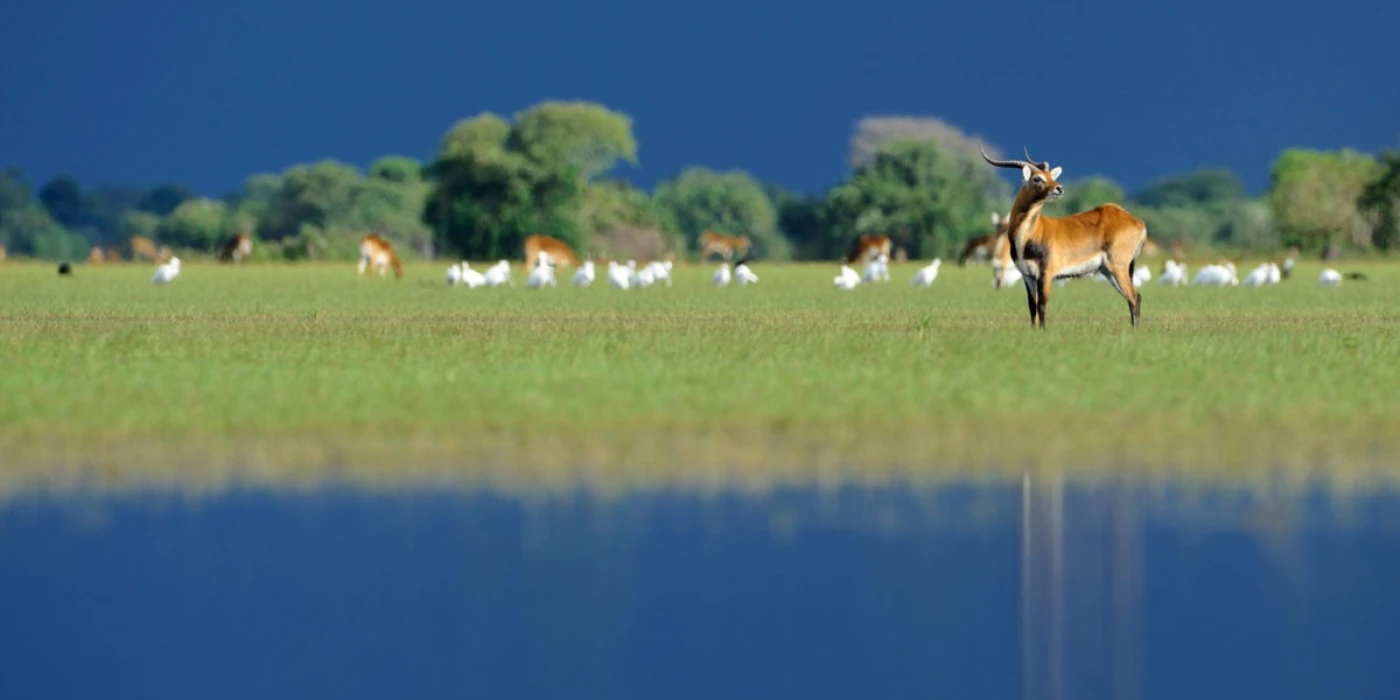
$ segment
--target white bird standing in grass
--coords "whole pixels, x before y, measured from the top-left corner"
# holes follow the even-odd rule
[[[555,277],[553,264],[548,253],[542,250],[538,254],[536,266],[526,278],[526,288],[542,288],[546,286],[552,287],[557,285]]]
[[[889,281],[888,258],[884,253],[880,253],[877,257],[871,260],[867,265],[865,270],[864,281],[868,282]]]
[[[594,261],[590,260],[585,261],[582,267],[575,272],[572,282],[575,287],[585,287],[591,285],[595,279]]]
[[[1320,273],[1318,281],[1321,286],[1332,287],[1340,285],[1342,278],[1340,273],[1334,269],[1327,268]]]
[[[1149,265],[1144,264],[1135,267],[1133,275],[1133,282],[1135,287],[1140,287],[1151,281],[1152,277],[1152,273]]]
[[[996,271],[993,281],[993,285],[1001,289],[1005,289],[1009,288],[1016,283],[1022,281],[1023,276],[1018,267],[1014,264],[1006,264]]]
[[[911,283],[917,287],[930,287],[937,278],[941,264],[941,258],[935,258],[927,265],[919,269],[913,277]]]
[[[626,290],[630,288],[631,284],[631,278],[630,269],[613,261],[609,261],[608,278],[610,285],[615,288]]]
[[[1185,264],[1179,263],[1173,260],[1167,260],[1164,265],[1164,269],[1162,274],[1158,281],[1161,284],[1175,287],[1184,284],[1187,279],[1187,268]]]
[[[749,268],[747,256],[737,263],[734,268],[734,276],[739,286],[744,286],[748,284],[754,284],[758,282],[760,278]]]
[[[861,284],[862,278],[855,270],[847,265],[843,264],[838,275],[834,277],[834,284],[838,289],[845,290],[850,290]]]
[[[1245,287],[1254,287],[1277,284],[1281,278],[1281,274],[1277,265],[1273,263],[1264,263],[1250,272],[1241,283]]]
[[[486,280],[485,275],[479,271],[471,268],[468,262],[464,261],[460,264],[460,283],[470,289],[474,289],[486,285]]]
[[[502,259],[496,264],[488,268],[484,276],[486,285],[490,287],[496,287],[506,283],[510,286],[514,286],[513,278],[511,277],[509,263],[507,260]]]
[[[446,275],[446,281],[449,286],[455,286],[461,281],[462,264],[454,264],[447,268]]]
[[[658,261],[654,261],[647,265],[647,269],[653,277],[654,281],[659,282],[664,280],[668,287],[672,286],[672,280],[670,274],[673,264],[668,260],[663,262]]]
[[[1192,280],[1192,285],[1211,286],[1217,286],[1238,285],[1239,283],[1233,263],[1227,263],[1223,265],[1209,265],[1201,269]]]
[[[178,257],[171,257],[169,261],[157,267],[151,282],[157,285],[163,285],[168,283],[179,275],[181,262]]]
[[[712,279],[713,283],[716,288],[722,288],[728,285],[731,280],[731,273],[728,261],[722,263],[713,275]]]

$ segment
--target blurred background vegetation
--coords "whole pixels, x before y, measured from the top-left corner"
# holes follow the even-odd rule
[[[564,239],[585,255],[655,259],[669,252],[687,258],[706,229],[752,238],[755,258],[825,260],[839,258],[853,235],[885,233],[911,258],[955,257],[966,238],[990,232],[990,213],[1008,211],[1013,191],[1008,181],[979,158],[976,139],[937,118],[869,117],[858,122],[851,140],[848,177],[823,193],[798,193],[741,172],[689,167],[647,192],[607,175],[617,164],[639,162],[631,117],[595,103],[546,101],[509,118],[487,112],[462,120],[447,130],[430,162],[387,154],[363,170],[343,162],[324,160],[248,177],[240,191],[220,197],[201,196],[180,185],[87,187],[65,174],[37,186],[16,166],[0,171],[0,242],[11,256],[73,260],[87,258],[93,248],[131,258],[131,238],[140,236],[185,255],[214,255],[223,239],[241,231],[255,237],[254,259],[354,259],[360,236],[374,231],[394,242],[404,258],[520,258],[524,236],[541,232]],[[1165,246],[1179,242],[1194,253],[1259,254],[1295,246],[1308,255],[1385,254],[1400,245],[1400,154],[1288,149],[1272,163],[1269,191],[1251,197],[1235,172],[1211,167],[1166,178],[1130,194],[1107,176],[1066,177],[1066,195],[1050,212],[1061,216],[1113,200],[1147,221],[1150,235]]]

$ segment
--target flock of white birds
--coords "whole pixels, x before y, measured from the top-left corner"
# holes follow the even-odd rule
[[[1240,280],[1233,262],[1208,265],[1200,269],[1188,283],[1194,286],[1235,286],[1256,287],[1276,285],[1294,269],[1295,261],[1290,256],[1281,265],[1271,262],[1261,264]],[[634,259],[625,264],[609,261],[606,277],[610,286],[623,290],[648,287],[660,283],[671,286],[672,261],[652,262],[640,267]],[[514,286],[508,260],[501,260],[482,271],[474,270],[466,260],[450,266],[445,274],[448,286],[483,287]],[[864,283],[888,282],[890,278],[888,256],[880,254],[866,264],[863,275],[843,263],[833,281],[838,290],[852,290]],[[711,277],[715,288],[727,287],[732,282],[740,286],[758,283],[759,279],[744,259],[732,266],[724,261]],[[537,265],[529,272],[525,282],[527,288],[557,287],[554,264],[547,252],[540,252]],[[1159,284],[1176,287],[1188,284],[1187,264],[1168,259],[1158,280]],[[942,259],[936,258],[915,272],[910,284],[919,287],[929,287],[937,280]],[[151,282],[157,285],[167,285],[179,275],[181,262],[177,256],[157,267]],[[994,281],[1001,288],[1006,288],[1023,278],[1016,266],[993,263]],[[575,287],[587,287],[595,281],[595,263],[589,259],[573,274],[572,283]],[[1325,268],[1317,281],[1324,286],[1338,286],[1344,278],[1336,269]],[[1153,280],[1149,265],[1135,267],[1133,278],[1134,285],[1140,287]],[[1089,277],[1096,282],[1108,282],[1101,272]],[[1062,286],[1072,280],[1059,278],[1055,283]]]

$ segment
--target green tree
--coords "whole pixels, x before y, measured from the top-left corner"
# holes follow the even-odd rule
[[[1221,212],[1229,203],[1247,199],[1247,194],[1243,182],[1233,171],[1221,168],[1204,168],[1187,174],[1173,176],[1161,179],[1133,195],[1132,202],[1151,207],[1192,207],[1211,208]]]
[[[149,211],[135,210],[125,212],[118,228],[118,240],[125,243],[135,236],[141,236],[153,240],[157,240],[159,229],[163,218]]]
[[[825,235],[824,223],[822,219],[823,197],[801,194],[780,186],[769,184],[764,188],[776,210],[779,230],[793,248],[795,258],[807,260],[828,259],[838,256],[845,252],[833,248],[831,239]]]
[[[554,172],[560,172],[567,168],[573,168],[583,180],[587,181],[610,170],[620,160],[637,165],[637,144],[633,135],[631,117],[596,104],[587,102],[546,101],[518,114],[508,140],[509,149],[524,155],[541,167]]]
[[[1228,204],[1221,225],[1217,230],[1215,242],[1252,251],[1275,251],[1282,245],[1272,211],[1267,202],[1256,200],[1239,200]]]
[[[1093,176],[1065,183],[1063,196],[1045,207],[1046,214],[1057,217],[1066,216],[1089,210],[1106,203],[1111,203],[1127,206],[1124,190],[1115,182],[1103,176]]]
[[[0,214],[0,243],[4,244],[9,252],[43,259],[66,260],[83,259],[89,246],[84,238],[67,230],[53,220],[44,206],[36,202],[8,210]]]
[[[198,198],[184,201],[166,217],[161,220],[156,230],[156,238],[167,246],[182,248],[208,250],[215,248],[228,234],[228,214],[226,205],[221,201],[205,198]]]
[[[153,213],[159,216],[165,216],[172,212],[180,204],[195,197],[194,193],[183,186],[172,184],[162,184],[151,189],[137,203],[136,208],[142,211]]]
[[[349,209],[360,174],[353,166],[334,160],[321,161],[294,166],[282,175],[280,188],[270,204],[261,228],[262,236],[273,241],[299,234],[304,223],[325,229],[335,216]]]
[[[762,184],[743,171],[717,172],[703,167],[687,167],[675,177],[657,185],[653,197],[656,204],[681,232],[688,250],[696,250],[698,235],[710,229],[730,235],[748,235],[753,243],[753,256],[773,259],[785,259],[791,256],[790,246],[777,229],[777,214]]]
[[[1362,209],[1375,220],[1374,244],[1382,250],[1393,250],[1400,245],[1400,151],[1390,151],[1381,156],[1381,174],[1370,182],[1364,190],[1359,202]]]
[[[668,252],[684,251],[685,243],[667,213],[644,191],[635,188],[625,181],[604,181],[588,184],[581,213],[583,225],[583,254],[605,254],[612,258],[658,259]]]
[[[38,192],[38,198],[54,222],[66,228],[72,228],[86,223],[82,189],[77,180],[69,175],[61,174],[56,176],[44,185]]]
[[[419,161],[405,156],[389,155],[377,159],[370,167],[369,171],[370,177],[375,179],[403,185],[421,182],[423,167]]]
[[[1381,164],[1374,158],[1349,149],[1338,151],[1318,151],[1303,149],[1288,149],[1276,159],[1271,169],[1270,201],[1285,243],[1316,251],[1331,243],[1349,242],[1362,248],[1371,245],[1372,224],[1360,207],[1360,200],[1367,188],[1381,173]]]
[[[495,114],[484,113],[455,124],[443,138],[433,162],[424,170],[432,185],[421,214],[443,248],[476,260],[521,256],[524,236],[543,232],[561,238],[578,249],[584,241],[588,180],[609,169],[619,158],[635,162],[636,146],[631,134],[630,119],[594,104],[546,102],[522,113],[514,127]]]
[[[850,180],[834,188],[828,193],[822,215],[828,226],[833,248],[844,252],[846,243],[855,236],[868,233],[881,233],[890,236],[895,245],[906,248],[913,257],[924,258],[953,256],[967,236],[983,231],[988,212],[1003,210],[999,204],[1006,199],[1006,184],[984,163],[948,153],[931,141],[892,141],[881,145],[871,163],[858,169]]]

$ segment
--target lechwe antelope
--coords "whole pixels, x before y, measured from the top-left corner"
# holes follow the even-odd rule
[[[883,254],[887,261],[891,254],[892,241],[887,235],[871,234],[864,234],[852,240],[852,242],[844,261],[848,265],[872,260]]]
[[[1032,324],[1044,329],[1051,283],[1056,278],[1080,277],[1102,271],[1129,305],[1131,327],[1136,328],[1140,317],[1141,297],[1133,282],[1135,262],[1147,238],[1146,224],[1119,205],[1109,203],[1059,219],[1043,215],[1042,210],[1047,202],[1062,196],[1064,189],[1056,180],[1062,173],[1062,167],[1051,168],[1048,162],[1033,163],[1027,151],[1025,160],[993,160],[978,145],[982,156],[992,166],[1021,169],[1023,181],[1010,212],[1008,228],[1012,258],[1024,278]]]
[[[1009,235],[1005,232],[1001,232],[998,236],[994,245],[992,257],[993,281],[993,288],[998,289],[1006,288],[1024,279],[1011,256],[1011,248]]]
[[[708,261],[711,254],[719,253],[724,261],[731,260],[734,255],[742,253],[746,254],[751,246],[751,240],[745,235],[732,236],[713,231],[705,231],[697,238],[697,245],[700,250],[700,262]]]
[[[241,232],[230,237],[223,245],[219,254],[220,262],[226,262],[239,263],[252,252],[252,238],[247,234]]]
[[[360,242],[360,257],[356,274],[363,275],[368,267],[372,265],[376,273],[384,277],[388,267],[392,267],[399,278],[403,277],[403,268],[390,243],[378,235],[371,233],[363,237]]]
[[[1006,222],[997,212],[993,212],[991,216],[993,229],[991,233],[969,239],[958,259],[958,265],[962,268],[968,260],[995,260],[996,245],[998,240],[1005,230]]]
[[[525,261],[525,269],[532,269],[537,263],[537,259],[541,253],[547,253],[554,267],[579,267],[581,263],[574,251],[567,243],[560,239],[542,234],[534,234],[526,237],[524,241]]]

